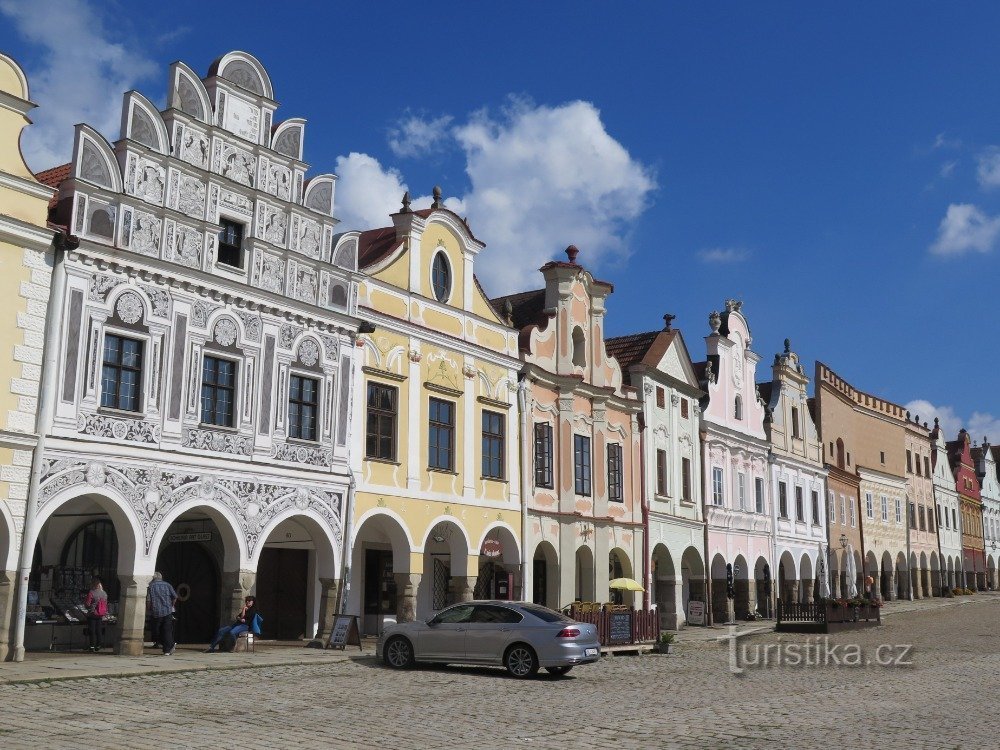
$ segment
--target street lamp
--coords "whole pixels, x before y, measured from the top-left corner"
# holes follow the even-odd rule
[[[839,543],[840,541],[841,548],[846,550],[848,543],[848,538],[846,534],[842,533],[839,538]]]

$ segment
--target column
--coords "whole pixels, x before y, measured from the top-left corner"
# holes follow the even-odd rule
[[[119,574],[121,589],[118,618],[118,642],[115,652],[120,655],[139,656],[143,654],[145,624],[146,614],[146,596],[149,583],[152,579],[152,575]]]
[[[674,577],[664,577],[654,579],[655,591],[655,601],[661,630],[676,630],[678,626],[677,599],[676,593],[681,579]]]
[[[227,624],[233,622],[243,606],[245,597],[251,594],[256,581],[256,571],[244,570],[224,571],[222,575],[222,588],[221,595],[222,603],[221,612],[223,613],[222,622]]]
[[[416,598],[421,578],[421,574],[405,573],[394,573],[397,586],[397,622],[404,622],[416,620]]]
[[[912,598],[915,600],[923,598],[920,576],[920,571],[915,568],[910,571]]]
[[[796,579],[785,579],[783,586],[782,599],[785,604],[793,604],[798,603],[798,599],[799,581]]]
[[[330,634],[336,614],[336,606],[340,585],[340,580],[333,578],[319,578],[321,590],[318,627],[315,638],[319,640],[325,640]]]
[[[473,601],[475,586],[478,580],[476,576],[454,576],[451,580],[455,602],[460,602]]]
[[[14,596],[16,587],[17,575],[17,570],[0,570],[0,663],[7,660],[10,648],[10,629],[16,610],[16,601]]]
[[[735,617],[739,620],[747,619],[746,618],[750,610],[749,602],[750,598],[750,581],[747,579],[738,579],[734,582],[735,598],[733,602]]]
[[[719,624],[733,621],[734,617],[733,606],[733,600],[730,600],[727,595],[727,582],[726,578],[712,578],[712,618],[713,624]]]
[[[805,604],[811,604],[813,601],[813,595],[815,584],[815,579],[802,580],[802,591]]]

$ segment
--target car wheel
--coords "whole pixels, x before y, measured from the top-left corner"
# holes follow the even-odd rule
[[[514,677],[521,679],[533,676],[537,673],[539,667],[537,658],[533,650],[525,644],[515,644],[508,649],[504,659],[504,664],[509,674]]]
[[[390,639],[386,644],[384,648],[384,658],[386,663],[391,667],[395,669],[406,669],[412,667],[414,663],[413,649],[411,644],[405,637],[397,636]]]
[[[546,667],[546,671],[555,676],[562,676],[568,673],[573,667],[568,665],[564,666]]]

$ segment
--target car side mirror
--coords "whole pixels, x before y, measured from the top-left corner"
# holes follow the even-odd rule
[[[432,618],[426,621],[426,625],[433,627],[440,623],[439,621],[436,617],[432,617]]]

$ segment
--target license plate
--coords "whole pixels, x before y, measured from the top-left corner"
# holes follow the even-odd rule
[[[598,649],[596,648],[586,648],[585,651],[585,656],[589,657],[598,655]]]

